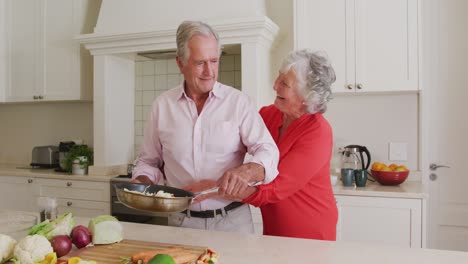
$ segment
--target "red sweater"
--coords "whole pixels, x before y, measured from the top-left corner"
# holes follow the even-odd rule
[[[338,214],[335,200],[332,189],[330,177],[330,162],[333,144],[331,127],[321,113],[304,115],[290,124],[285,133],[279,139],[279,130],[283,123],[282,114],[274,105],[261,108],[260,113],[279,149],[280,153],[278,168],[279,174],[275,180],[269,184],[259,186],[258,191],[243,201],[261,208],[264,230],[264,235],[268,235],[329,240],[336,240],[336,227]]]

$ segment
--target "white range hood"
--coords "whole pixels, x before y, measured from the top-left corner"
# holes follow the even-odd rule
[[[101,175],[118,174],[133,157],[134,149],[134,116],[135,54],[142,52],[176,49],[175,34],[177,27],[183,20],[201,20],[211,25],[218,33],[223,45],[240,45],[241,49],[242,90],[250,96],[258,106],[266,105],[273,101],[270,80],[270,49],[279,29],[265,14],[265,4],[263,0],[202,0],[198,1],[188,0],[140,0],[136,1],[120,0],[103,0],[94,33],[82,35],[77,38],[94,57],[94,166],[90,168],[90,174]]]

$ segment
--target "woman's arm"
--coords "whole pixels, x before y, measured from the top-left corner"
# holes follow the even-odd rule
[[[318,172],[325,166],[328,166],[331,157],[332,147],[332,136],[331,131],[328,126],[320,126],[308,133],[302,134],[300,138],[296,141],[288,152],[280,161],[279,166],[279,174],[275,180],[270,184],[258,186],[258,191],[243,201],[258,207],[263,205],[280,201],[292,195],[301,189],[314,178],[318,176]]]

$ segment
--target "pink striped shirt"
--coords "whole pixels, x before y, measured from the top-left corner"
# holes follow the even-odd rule
[[[271,182],[278,174],[277,167],[279,156],[278,149],[259,114],[247,95],[231,87],[216,82],[206,101],[202,111],[199,116],[194,101],[187,96],[182,84],[162,94],[154,100],[144,133],[144,140],[141,147],[137,165],[132,176],[146,175],[155,183],[159,182],[163,176],[161,169],[163,165],[168,185],[180,188],[204,179],[218,180],[226,170],[237,167],[244,163],[246,153],[250,154],[246,161],[261,164],[265,169],[265,183]],[[217,197],[192,205],[189,209],[198,211],[222,208],[232,201]]]

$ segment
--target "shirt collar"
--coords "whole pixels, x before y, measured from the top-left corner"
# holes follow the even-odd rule
[[[212,89],[209,94],[209,98],[214,96],[216,98],[224,98],[225,92],[225,88],[221,83],[217,82],[216,81]],[[177,96],[178,100],[182,99],[183,98],[188,98],[188,96],[185,91],[184,87],[185,83],[185,81],[184,81],[177,87],[178,91]]]

